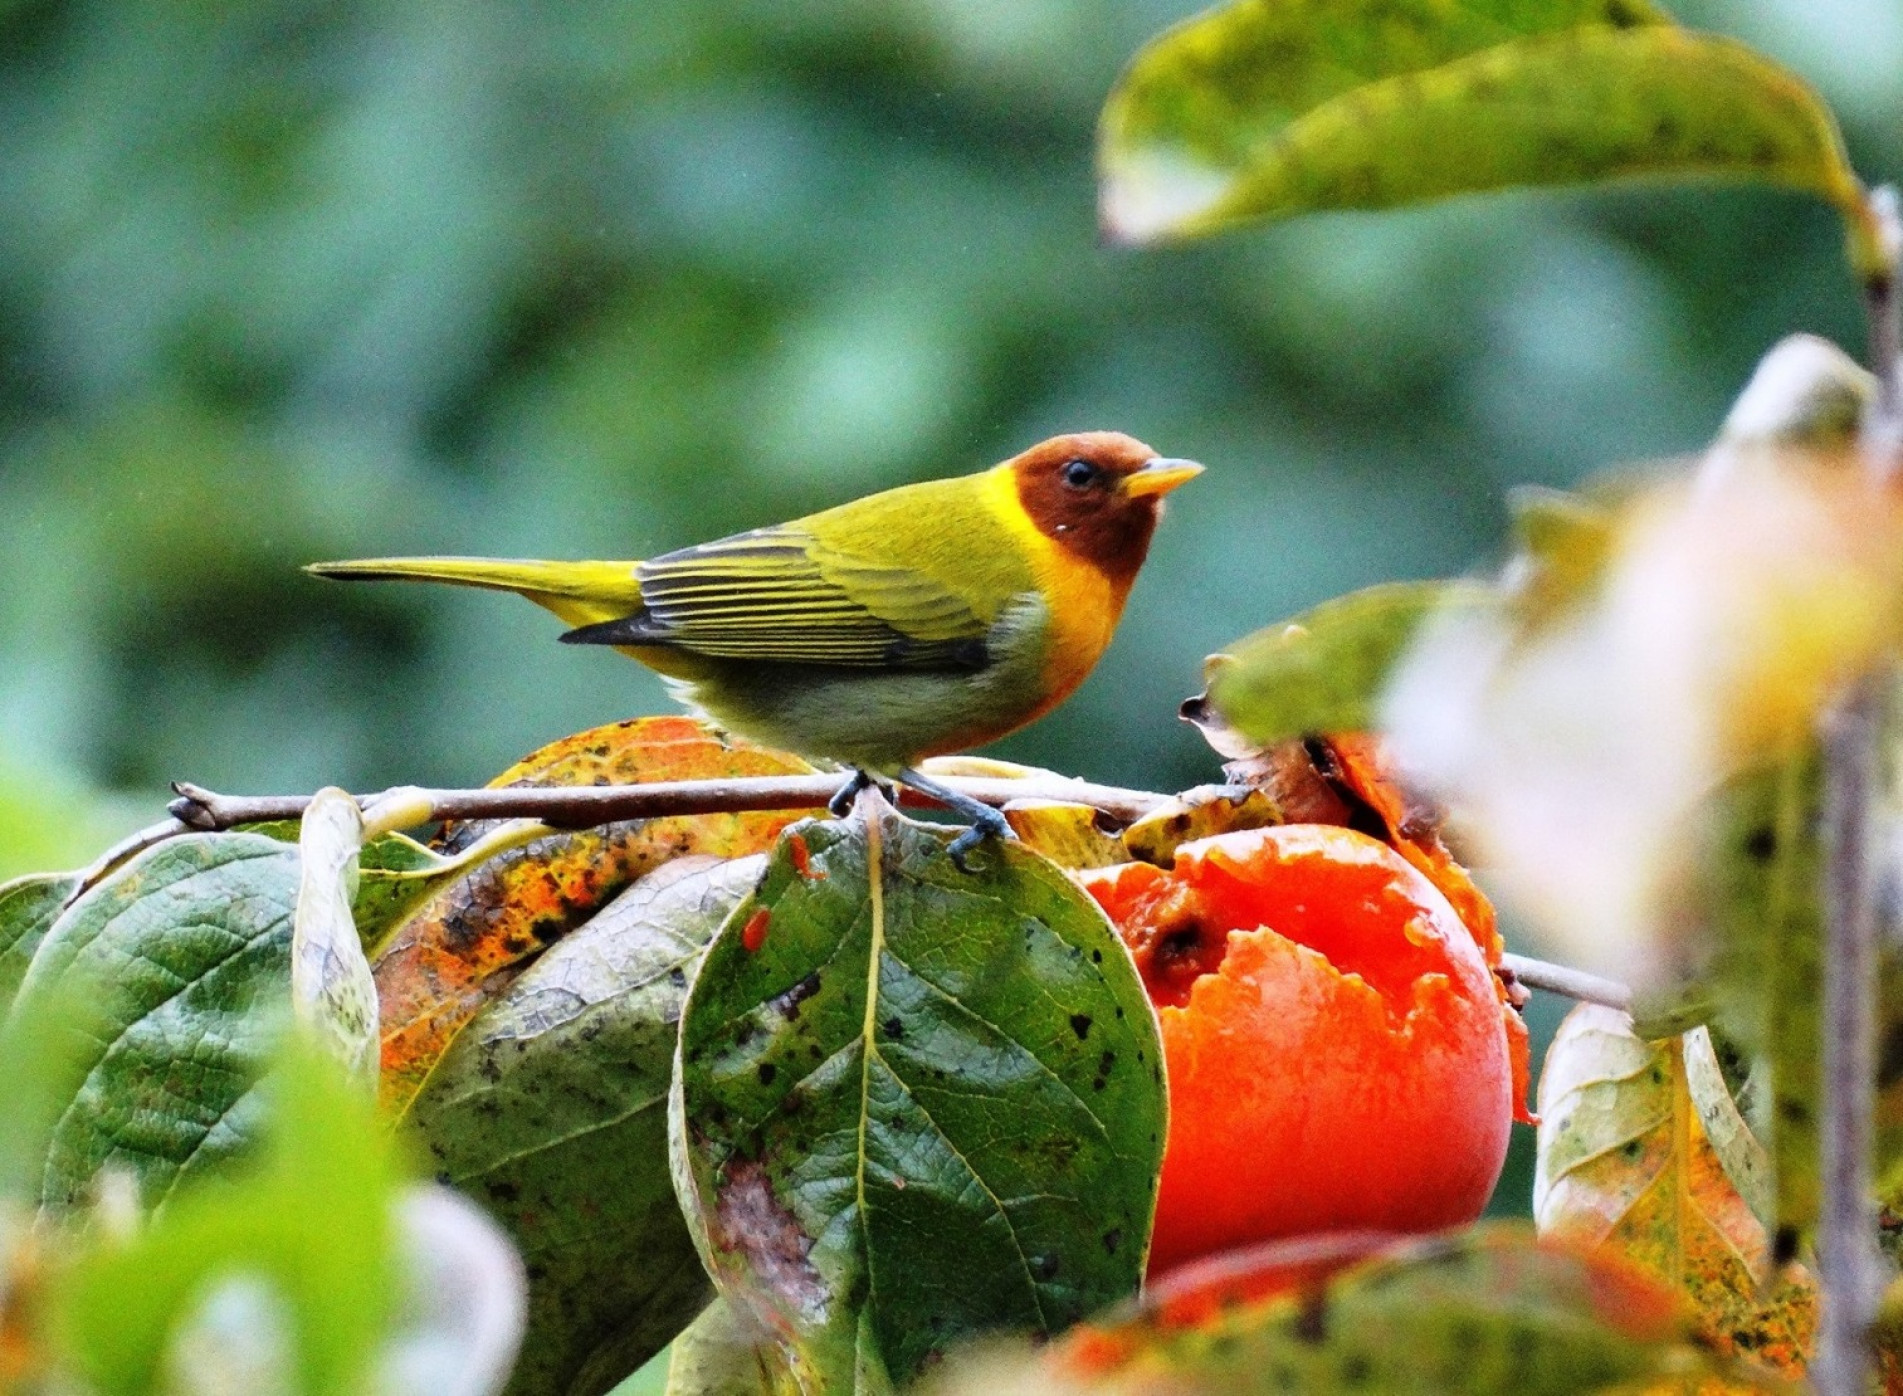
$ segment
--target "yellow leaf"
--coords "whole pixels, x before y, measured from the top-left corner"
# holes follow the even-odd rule
[[[1766,1295],[1761,1286],[1771,1263],[1767,1232],[1731,1176],[1760,1191],[1770,1169],[1724,1086],[1709,1036],[1702,1030],[1654,1044],[1637,1039],[1625,1014],[1595,1005],[1581,1005],[1567,1018],[1549,1051],[1542,1078],[1534,1211],[1541,1233],[1607,1249],[1687,1294],[1708,1337],[1720,1351],[1751,1358],[1787,1375],[1801,1375],[1815,1324],[1816,1291],[1805,1271],[1790,1266]]]

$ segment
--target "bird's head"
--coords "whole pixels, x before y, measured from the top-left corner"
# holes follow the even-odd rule
[[[1098,567],[1114,582],[1126,587],[1142,564],[1166,494],[1201,473],[1203,467],[1195,462],[1160,457],[1145,444],[1118,432],[1087,432],[1055,436],[1018,455],[1003,466],[1015,477],[1018,500],[1038,529],[1077,557]]]

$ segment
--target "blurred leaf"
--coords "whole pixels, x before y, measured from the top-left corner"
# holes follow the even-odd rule
[[[68,982],[91,985],[73,1030],[85,1039],[83,1082],[69,1099],[50,1138],[39,1200],[60,1206],[76,1200],[102,1166],[112,1162],[132,1169],[149,1206],[164,1201],[182,1178],[213,1167],[236,1152],[259,1128],[257,1078],[284,1017],[271,1006],[287,1009],[292,917],[299,883],[298,853],[275,840],[249,834],[200,834],[174,838],[147,851],[88,891],[53,924],[22,981],[13,1014],[34,1014]]]
[[[291,996],[296,1018],[329,1044],[352,1072],[374,1086],[378,1063],[378,1014],[376,988],[351,911],[365,826],[356,799],[339,788],[328,787],[315,793],[303,816],[299,848],[300,882],[293,922],[291,957]]]
[[[676,1200],[668,1168],[666,1106],[681,1006],[706,942],[761,874],[765,859],[679,859],[646,876],[537,961],[458,1036],[412,1106],[409,1121],[427,1143],[438,1177],[477,1198],[516,1240],[531,1275],[529,1334],[511,1392],[585,1395],[607,1390],[663,1347],[709,1299],[708,1282]]]
[[[79,1027],[96,992],[83,974],[75,973],[39,992],[9,1012],[0,1012],[0,1061],[6,1068],[6,1108],[0,1111],[0,1351],[5,1348],[6,1272],[9,1217],[16,1205],[24,1215],[37,1203],[49,1136],[83,1083],[97,1046]]]
[[[1681,1389],[1642,1385],[1650,1380],[1692,1381],[1726,1376],[1740,1384],[1699,1390],[1761,1390],[1750,1377],[1729,1370],[1693,1345],[1681,1301],[1650,1277],[1609,1255],[1537,1241],[1519,1226],[1494,1224],[1448,1238],[1398,1244],[1385,1253],[1269,1300],[1205,1307],[1203,1321],[1186,1326],[1158,1316],[1172,1296],[1153,1297],[1130,1318],[1091,1326],[1053,1349],[1043,1372],[1101,1392],[1264,1393],[1276,1391],[1396,1393],[1458,1391],[1476,1396]]]
[[[1254,787],[1242,792],[1215,787],[1201,787],[1173,797],[1128,826],[1121,839],[1128,854],[1118,862],[1133,858],[1165,867],[1172,866],[1177,848],[1184,843],[1224,833],[1271,826],[1286,822],[1280,805],[1268,791]]]
[[[1536,619],[1516,612],[1438,617],[1396,671],[1383,712],[1404,769],[1436,797],[1459,809],[1480,861],[1501,869],[1504,885],[1572,961],[1650,989],[1693,975],[1711,949],[1672,908],[1701,861],[1709,792],[1735,774],[1777,761],[1846,680],[1873,665],[1903,635],[1903,510],[1843,459],[1783,456],[1777,468],[1717,477],[1668,477],[1631,491],[1615,510],[1603,566],[1589,593]]]
[[[394,1216],[404,1263],[403,1301],[379,1358],[378,1396],[492,1396],[504,1390],[523,1339],[527,1309],[523,1266],[503,1232],[471,1202],[446,1188],[416,1185],[397,1195]]]
[[[1247,220],[1327,209],[1376,208],[1512,186],[1594,182],[1632,175],[1722,176],[1763,181],[1817,193],[1862,227],[1862,195],[1830,112],[1798,78],[1739,43],[1673,28],[1648,6],[1628,3],[1514,6],[1503,16],[1426,5],[1301,7],[1237,0],[1162,35],[1139,53],[1105,104],[1099,135],[1100,209],[1110,234],[1135,243],[1203,235]]]
[[[1247,738],[1263,746],[1316,733],[1362,731],[1376,728],[1379,699],[1392,668],[1430,616],[1483,611],[1492,604],[1490,589],[1457,581],[1384,584],[1332,600],[1290,620],[1243,638],[1231,647],[1231,662],[1212,666],[1208,699],[1213,707]]]
[[[1103,814],[1093,806],[1046,800],[1012,800],[1001,810],[1023,844],[1064,868],[1073,869],[1109,866],[1127,859],[1119,838],[1102,827]]]
[[[382,1086],[384,1102],[398,1113],[406,1109],[456,1035],[540,953],[587,920],[635,880],[672,858],[693,852],[739,857],[763,850],[801,810],[689,816],[620,823],[551,836],[488,860],[410,919],[383,949],[374,966],[383,1023]],[[545,746],[492,781],[491,786],[579,785],[802,773],[814,769],[797,758],[727,738],[688,717],[650,717],[592,729]],[[489,823],[470,823],[445,831],[445,851],[453,855],[477,843],[493,828]]]
[[[1651,1044],[1636,1038],[1626,1014],[1584,1003],[1567,1016],[1547,1053],[1541,1079],[1539,1145],[1533,1207],[1541,1233],[1608,1249],[1691,1298],[1701,1328],[1721,1353],[1748,1356],[1794,1379],[1802,1377],[1816,1321],[1816,1288],[1800,1270],[1783,1272],[1768,1295],[1762,1288],[1772,1268],[1768,1235],[1734,1178],[1759,1194],[1758,1206],[1769,1212],[1771,1167],[1731,1100],[1706,1030]]]
[[[391,1318],[397,1288],[390,1218],[397,1172],[369,1101],[322,1050],[294,1038],[264,1087],[272,1106],[263,1156],[236,1182],[179,1193],[145,1228],[126,1240],[104,1239],[75,1262],[59,1283],[52,1323],[64,1359],[104,1396],[142,1396],[156,1388],[174,1326],[193,1311],[214,1279],[248,1274],[266,1283],[283,1304],[298,1372],[296,1389],[317,1396],[355,1396]]]
[[[872,823],[805,823],[784,838],[757,892],[737,908],[710,947],[682,1019],[680,1069],[670,1110],[670,1143],[689,1221],[722,1294],[773,1331],[801,1382],[848,1382],[871,1372],[905,1384],[949,1344],[994,1329],[1048,1335],[1136,1289],[1143,1272],[1164,1134],[1165,1100],[1155,1018],[1127,953],[1097,908],[1053,865],[1015,844],[996,845],[970,875],[952,866],[939,833],[882,811]],[[804,838],[807,858],[791,855],[792,839]]]
[[[80,878],[77,873],[28,875],[0,885],[0,1022],[4,1018],[39,944],[69,897],[77,890]]]
[[[675,1341],[669,1363],[665,1396],[796,1396],[801,1390],[768,1333],[726,1300],[715,1298]]]

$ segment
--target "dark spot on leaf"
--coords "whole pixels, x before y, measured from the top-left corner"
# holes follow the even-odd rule
[[[1796,1257],[1799,1245],[1799,1235],[1796,1228],[1789,1226],[1780,1226],[1775,1235],[1773,1243],[1773,1259],[1776,1264],[1784,1265]]]
[[[1092,954],[1092,959],[1094,963],[1102,963],[1103,957],[1101,949],[1093,949]]]
[[[514,1184],[501,1181],[489,1183],[486,1190],[491,1198],[505,1205],[517,1203],[520,1196],[520,1189]]]
[[[816,971],[809,974],[785,991],[769,1001],[769,1006],[790,1022],[798,1019],[801,1004],[819,992],[821,985],[821,975]]]
[[[546,916],[535,919],[530,929],[534,939],[542,945],[546,945],[561,937],[565,930],[563,923],[555,917]]]
[[[671,986],[677,988],[686,988],[687,979],[684,969],[678,966],[669,972],[668,980]]]
[[[1074,1033],[1080,1041],[1086,1040],[1094,1019],[1089,1015],[1081,1012],[1070,1015],[1069,1022]]]
[[[1052,1280],[1059,1272],[1060,1262],[1056,1255],[1046,1254],[1032,1257],[1029,1266],[1032,1276],[1040,1282]]]
[[[895,1016],[887,1019],[882,1025],[885,1035],[890,1039],[896,1041],[902,1040],[904,1036],[904,1024],[900,1018]]]
[[[1122,1228],[1113,1228],[1103,1234],[1102,1241],[1107,1254],[1113,1256],[1117,1253],[1122,1239]]]
[[[762,1085],[771,1085],[777,1074],[777,1069],[773,1063],[761,1063],[757,1070],[758,1079]]]
[[[1116,1059],[1115,1052],[1106,1050],[1101,1056],[1097,1067],[1098,1075],[1107,1076],[1114,1066]]]
[[[1752,830],[1744,841],[1744,851],[1749,858],[1756,862],[1762,863],[1771,861],[1776,855],[1778,850],[1778,839],[1775,827],[1766,825]]]

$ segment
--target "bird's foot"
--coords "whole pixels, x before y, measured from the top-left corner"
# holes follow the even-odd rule
[[[969,821],[971,825],[953,840],[947,850],[951,861],[962,873],[973,872],[966,856],[986,838],[1015,839],[1016,835],[1002,813],[990,806],[925,776],[908,767],[898,773],[899,782],[933,799]]]
[[[833,816],[843,819],[850,814],[859,793],[874,783],[874,779],[866,770],[855,768],[848,779],[844,782],[828,802],[828,809]]]

